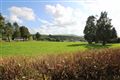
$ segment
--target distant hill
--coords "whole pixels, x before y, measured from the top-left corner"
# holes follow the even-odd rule
[[[45,41],[43,40],[47,41],[45,40],[50,41],[58,41],[62,42],[66,41],[71,42],[84,41],[85,41],[85,40],[83,36],[71,35],[47,35],[41,34],[41,36],[40,40],[41,40]],[[34,38],[32,39],[35,39],[35,35],[33,35]]]

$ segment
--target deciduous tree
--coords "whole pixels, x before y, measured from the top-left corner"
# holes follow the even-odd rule
[[[116,39],[117,37],[117,32],[115,28],[112,28],[111,33],[111,37],[112,39]]]
[[[21,26],[20,28],[21,38],[22,36],[23,40],[27,40],[29,38],[30,34],[30,33],[27,27],[23,26]]]
[[[14,28],[14,32],[12,38],[13,36],[13,40],[16,38],[20,38],[21,35],[20,32],[19,26],[17,22],[14,22],[13,24]]]
[[[0,12],[0,35],[2,39],[3,35],[3,32],[4,28],[3,30],[5,23],[5,19],[1,14]]]
[[[9,22],[8,21],[5,25],[4,32],[7,37],[8,41],[10,42],[13,32],[13,27],[11,23]]]
[[[40,34],[38,31],[35,35],[36,36],[36,40],[40,40],[41,35]]]

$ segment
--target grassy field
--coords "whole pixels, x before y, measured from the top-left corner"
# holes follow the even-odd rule
[[[7,42],[0,42],[0,47],[1,45],[0,52],[0,56],[12,56],[21,55],[30,56],[37,55],[50,54],[54,54],[65,53],[69,52],[70,54],[70,52],[81,51],[92,49],[107,48],[111,48],[120,47],[120,44],[108,44],[105,46],[103,46],[99,44],[95,45],[96,44],[90,45],[86,44],[88,43],[82,42],[47,42],[33,41],[29,41],[27,42],[9,42],[11,43]]]
[[[0,47],[1,45],[0,52],[0,80],[120,80],[120,61],[119,63],[120,55],[120,44],[108,44],[105,46],[100,45],[102,44],[96,44],[88,45],[87,43],[79,42],[51,42],[29,41],[27,42],[0,42]],[[74,54],[70,54],[70,53],[74,52]],[[47,54],[53,54],[51,55],[46,55]],[[26,55],[24,56],[19,56],[21,55]],[[44,56],[41,56],[41,55],[45,55]],[[40,55],[40,56],[38,56],[36,55]],[[65,54],[66,53],[67,53],[69,54]]]

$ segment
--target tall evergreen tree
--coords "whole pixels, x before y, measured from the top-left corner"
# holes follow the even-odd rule
[[[107,17],[107,12],[101,12],[101,16],[100,17],[97,21],[97,28],[96,35],[100,42],[101,40],[102,42],[102,43],[104,46],[109,39],[110,39],[111,35],[111,27],[112,29],[111,21],[112,20]]]
[[[93,44],[91,43],[95,40],[96,28],[95,21],[95,17],[94,16],[90,16],[87,18],[86,25],[84,31],[84,37],[88,42],[89,44]]]

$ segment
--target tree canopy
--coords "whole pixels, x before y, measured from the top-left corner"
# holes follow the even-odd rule
[[[14,40],[16,38],[20,38],[21,36],[21,35],[18,23],[16,22],[13,23],[14,28],[13,39]]]
[[[29,38],[30,34],[30,33],[27,27],[23,26],[21,26],[20,28],[21,38],[22,36],[23,40],[27,40]]]
[[[87,18],[86,25],[84,31],[85,36],[84,37],[88,42],[90,44],[95,40],[96,30],[95,21],[95,17],[94,16],[90,16]]]
[[[5,31],[4,33],[7,37],[9,42],[10,42],[13,32],[13,28],[11,23],[9,22],[8,21],[5,25],[4,31]]]
[[[40,40],[41,35],[40,34],[38,31],[35,35],[36,39],[36,40]]]
[[[111,19],[107,16],[107,12],[101,12],[101,14],[98,20],[94,20],[97,19],[93,16],[89,16],[87,19],[86,24],[84,31],[84,36],[85,38],[88,42],[90,44],[94,41],[98,42],[102,42],[102,45],[105,45],[110,39],[117,38],[117,33],[115,29],[111,23],[112,19]]]

